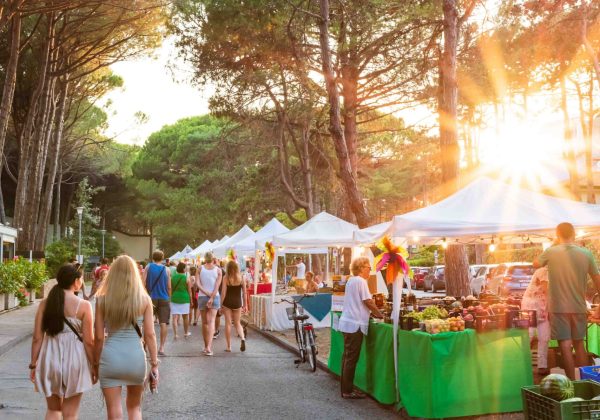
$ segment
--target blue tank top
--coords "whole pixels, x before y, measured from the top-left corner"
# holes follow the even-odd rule
[[[161,299],[168,300],[169,298],[167,284],[168,279],[166,270],[168,269],[162,264],[150,263],[147,268],[146,283],[146,287],[152,299]]]

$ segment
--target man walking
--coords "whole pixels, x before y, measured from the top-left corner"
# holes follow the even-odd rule
[[[600,275],[594,258],[590,251],[575,244],[575,229],[571,223],[561,223],[556,227],[557,245],[549,248],[533,262],[535,269],[544,266],[548,266],[548,309],[552,338],[558,340],[566,374],[571,379],[575,379],[575,366],[585,366],[587,362],[587,356],[583,341],[585,337],[587,325],[587,310],[585,296],[587,285],[587,275],[591,276],[597,288],[600,288]],[[575,350],[575,358],[572,357]]]
[[[170,315],[171,280],[170,271],[161,263],[165,257],[162,251],[157,250],[153,252],[152,259],[153,261],[148,265],[144,271],[143,280],[153,303],[155,317],[157,317],[160,325],[160,343],[157,355],[164,356],[164,346],[167,338]]]

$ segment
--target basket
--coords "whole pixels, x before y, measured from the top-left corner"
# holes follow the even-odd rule
[[[600,384],[593,381],[585,380],[580,381],[573,381],[575,392],[575,397],[580,397],[587,401],[565,402],[556,401],[539,393],[540,388],[538,385],[522,387],[521,391],[523,403],[524,419],[535,420],[554,420],[565,419],[563,420],[580,419],[584,420],[591,419],[600,419],[600,400],[590,400],[600,393]]]
[[[288,320],[294,320],[293,318],[295,314],[294,313],[294,308],[292,307],[287,307],[286,310]],[[299,306],[298,307],[298,311],[299,315],[302,315],[304,312],[303,307]]]
[[[506,322],[509,327],[526,329],[532,327],[537,327],[537,315],[535,310],[511,310],[506,313]]]
[[[592,381],[600,382],[600,366],[588,366],[584,367],[579,367],[580,372],[580,376],[582,380],[587,380],[585,379],[594,380]]]

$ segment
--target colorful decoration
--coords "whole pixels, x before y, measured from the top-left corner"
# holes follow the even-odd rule
[[[272,263],[274,259],[275,255],[275,249],[272,243],[273,242],[266,242],[265,245],[265,254],[267,262],[268,263]]]
[[[376,246],[383,252],[375,257],[376,270],[379,271],[386,269],[386,284],[392,284],[401,271],[404,275],[409,275],[410,268],[405,258],[408,258],[408,251],[402,247],[393,244],[389,237],[386,234]]]
[[[230,260],[237,260],[237,257],[233,248],[232,248],[228,250],[227,254],[227,258]]]

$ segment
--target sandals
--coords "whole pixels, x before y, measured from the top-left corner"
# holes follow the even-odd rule
[[[163,351],[158,351],[158,356],[166,356],[165,352]]]
[[[241,340],[240,350],[241,352],[245,352],[246,349],[245,340]]]

